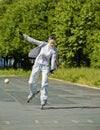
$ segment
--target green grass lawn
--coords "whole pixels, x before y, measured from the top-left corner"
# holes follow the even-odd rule
[[[51,78],[54,78],[62,80],[67,81],[74,83],[78,83],[79,84],[91,86],[96,87],[100,87],[100,69],[90,68],[65,68],[67,69],[63,68],[59,68],[55,73],[54,75],[49,74],[50,79]],[[23,76],[28,77],[30,75],[31,71],[30,69],[30,71],[26,71],[22,69],[16,69],[18,70],[11,69],[5,70],[7,69],[2,70],[1,68],[0,73],[0,75],[4,76],[2,75],[10,76],[8,75],[17,76]]]
[[[56,75],[51,76],[51,77],[59,79],[66,81],[68,81],[74,83],[78,83],[83,85],[87,85],[91,86],[100,87],[100,69],[90,68],[67,68],[65,69],[61,68],[57,70],[55,74]]]

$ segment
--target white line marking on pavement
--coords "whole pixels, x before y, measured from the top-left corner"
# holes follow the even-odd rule
[[[89,123],[94,123],[94,121],[92,120],[88,120]]]
[[[73,123],[79,123],[79,121],[77,120],[72,120]]]
[[[58,124],[58,121],[56,120],[52,121],[56,124]]]
[[[34,121],[36,122],[34,123],[39,124],[39,121],[37,120]]]
[[[5,121],[5,124],[10,125],[10,122],[9,121]]]

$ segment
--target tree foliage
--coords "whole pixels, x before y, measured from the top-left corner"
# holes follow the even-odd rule
[[[57,47],[59,51],[59,55],[65,64],[65,66],[75,67],[86,66],[100,67],[100,10],[100,1],[98,0],[43,0],[24,0],[26,1],[20,0],[1,0],[0,3],[0,55],[5,57],[11,55],[15,58],[19,59],[23,57],[27,57],[27,55],[30,49],[34,47],[35,46],[28,43],[28,42],[21,38],[18,34],[19,30],[35,38],[35,39],[47,41],[49,36],[49,35],[53,34],[56,35],[57,39]]]
[[[55,12],[55,19],[56,23],[55,32],[58,38],[58,47],[60,51],[60,55],[69,66],[90,66],[92,61],[91,56],[96,45],[97,43],[100,47],[100,42],[99,38],[100,28],[99,23],[100,25],[100,14],[99,10],[100,8],[100,4],[99,0],[78,0],[72,1],[74,0],[69,1],[67,0],[63,0],[65,1],[60,1],[57,6]],[[100,55],[98,55],[98,60],[100,56]],[[99,35],[98,36],[96,35],[95,34],[95,33]],[[94,42],[95,41],[97,42]]]

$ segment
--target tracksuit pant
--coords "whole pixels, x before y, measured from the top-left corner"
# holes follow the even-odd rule
[[[49,99],[48,98],[48,80],[49,66],[38,64],[40,63],[35,63],[32,69],[32,71],[28,82],[29,84],[30,94],[35,94],[37,91],[37,83],[39,76],[40,72],[42,72],[42,79],[40,93],[41,93],[40,96],[41,105],[44,101],[45,100]]]

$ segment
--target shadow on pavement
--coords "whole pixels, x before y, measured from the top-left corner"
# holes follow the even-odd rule
[[[83,109],[100,109],[100,106],[79,106],[69,107],[65,107],[61,106],[63,107],[59,106],[61,107],[45,107],[44,110],[59,109],[78,109],[76,108]]]

